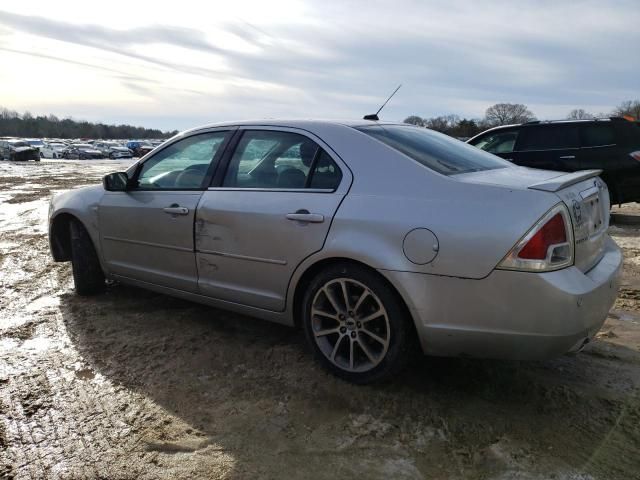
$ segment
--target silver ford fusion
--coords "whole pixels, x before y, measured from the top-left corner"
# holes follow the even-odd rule
[[[55,261],[71,261],[76,291],[82,296],[102,291],[106,278],[304,329],[311,350],[322,365],[346,380],[362,383],[388,378],[403,368],[415,347],[430,355],[526,359],[544,359],[581,349],[599,330],[616,296],[622,260],[621,251],[608,235],[609,193],[597,170],[566,173],[519,168],[493,155],[424,128],[386,122],[260,121],[210,125],[185,132],[164,143],[125,171],[105,176],[103,185],[69,191],[52,199],[49,222],[51,252]]]

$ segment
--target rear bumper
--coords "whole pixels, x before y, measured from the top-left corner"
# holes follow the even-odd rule
[[[403,272],[381,271],[404,296],[411,311],[424,352],[429,355],[519,359],[547,359],[578,349],[598,332],[616,298],[622,262],[622,252],[608,236],[604,256],[587,274],[574,267],[547,273],[535,273],[495,270],[483,280],[474,280]]]

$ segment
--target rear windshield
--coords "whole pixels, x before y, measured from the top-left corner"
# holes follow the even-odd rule
[[[420,127],[406,125],[375,125],[371,126],[354,127],[358,130],[386,144],[436,172],[447,175],[504,168],[512,165],[496,156],[440,133]]]

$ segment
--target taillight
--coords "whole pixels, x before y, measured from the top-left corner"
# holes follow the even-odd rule
[[[631,153],[630,152],[630,156],[635,160],[640,162],[640,151],[635,151]]]
[[[499,265],[498,268],[502,269],[532,271],[548,271],[555,270],[569,266],[573,264],[574,246],[572,226],[568,211],[564,204],[559,203],[546,213],[534,226],[512,249]]]

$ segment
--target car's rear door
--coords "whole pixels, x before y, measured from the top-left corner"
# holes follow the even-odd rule
[[[616,138],[615,126],[609,121],[600,121],[596,122],[587,122],[580,126],[581,142],[581,169],[603,169],[601,177],[606,183],[614,199],[624,198],[622,187],[626,176],[622,170],[622,158],[627,150],[622,138]]]
[[[285,128],[244,127],[237,131],[233,153],[228,154],[226,172],[203,195],[197,213],[195,238],[200,293],[222,300],[274,311],[284,310],[287,288],[294,270],[301,261],[323,247],[332,219],[351,183],[351,174],[342,161],[318,138],[306,132]]]
[[[222,129],[193,134],[169,144],[141,164],[134,175],[133,182],[136,186],[125,192],[106,192],[98,208],[98,217],[102,255],[110,273],[135,280],[191,292],[197,292],[197,273],[194,250],[194,222],[197,205],[218,164],[232,131]]]
[[[551,123],[547,124],[540,124],[526,125],[522,127],[517,140],[513,157],[516,164],[533,168],[564,171],[570,172],[580,170],[580,146],[578,126],[574,123]]]

